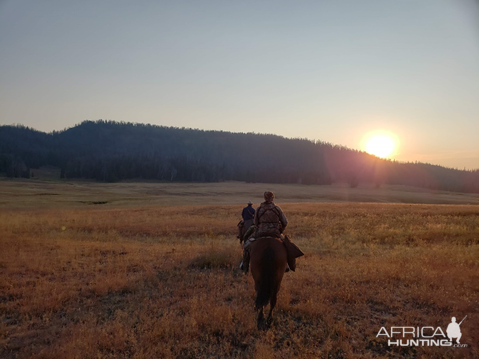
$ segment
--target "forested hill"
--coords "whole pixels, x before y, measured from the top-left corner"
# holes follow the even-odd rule
[[[163,181],[182,181],[205,182],[234,180],[252,182],[279,183],[327,184],[348,181],[353,187],[362,182],[380,184],[402,184],[435,189],[465,192],[479,192],[479,171],[463,171],[422,163],[402,163],[379,159],[368,154],[332,144],[301,139],[289,139],[274,135],[233,133],[218,131],[208,131],[106,121],[86,121],[62,132],[45,133],[21,126],[0,126],[0,173],[10,177],[30,177],[32,169],[47,165],[59,167],[63,178],[84,178],[110,182],[134,178],[153,179]]]

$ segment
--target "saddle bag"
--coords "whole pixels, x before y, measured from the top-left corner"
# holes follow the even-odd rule
[[[287,252],[287,259],[289,268],[293,271],[295,271],[296,265],[296,258],[303,256],[304,254],[299,248],[296,244],[292,243],[289,238],[285,235],[284,234],[281,238],[286,248]]]
[[[287,236],[285,236],[281,239],[283,239],[283,243],[285,244],[288,254],[288,258],[289,257],[295,258],[303,256],[304,254],[299,248],[297,245],[292,242],[291,241]]]

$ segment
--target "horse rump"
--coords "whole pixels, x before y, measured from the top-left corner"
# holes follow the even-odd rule
[[[274,270],[274,253],[273,248],[269,247],[265,249],[261,258],[261,271],[260,278],[255,281],[256,290],[255,309],[258,310],[268,305],[275,291],[274,279],[275,275]]]
[[[286,250],[282,242],[279,238],[267,237],[255,239],[254,246],[251,250],[251,269],[255,283],[256,296],[255,305],[255,309],[260,309],[269,304],[273,309],[276,303],[276,299],[287,263],[287,255]]]

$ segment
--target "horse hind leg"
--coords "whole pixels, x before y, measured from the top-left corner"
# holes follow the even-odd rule
[[[268,316],[266,320],[266,324],[268,328],[271,327],[271,326],[273,322],[273,307],[271,307],[269,311],[269,312]]]
[[[268,316],[266,320],[266,325],[270,328],[273,322],[273,311],[276,305],[277,300],[277,296],[279,289],[280,288],[276,288],[276,289],[270,300],[270,308]]]
[[[268,317],[266,319],[265,323],[268,328],[270,328],[272,326],[273,320],[273,309],[275,308],[271,307],[269,311]]]
[[[262,330],[266,329],[264,313],[264,308],[262,307],[258,309],[257,324],[257,326],[258,330]]]

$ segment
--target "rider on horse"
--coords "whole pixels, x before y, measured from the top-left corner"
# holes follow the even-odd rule
[[[241,241],[245,240],[243,238],[245,233],[253,224],[255,214],[255,210],[252,206],[253,204],[250,200],[247,204],[247,205],[244,209],[243,207],[242,215],[242,219],[238,224],[238,234],[237,238]]]
[[[301,256],[303,254],[296,245],[292,244],[288,238],[282,234],[288,223],[287,219],[280,207],[274,204],[274,196],[273,192],[267,191],[264,195],[265,202],[261,203],[261,204],[256,211],[254,219],[254,226],[247,230],[246,234],[240,239],[245,241],[244,247],[243,260],[239,267],[246,273],[248,272],[251,243],[260,238],[269,237],[280,238],[286,246],[288,253],[290,268],[294,271],[295,269],[295,265],[294,258]]]

